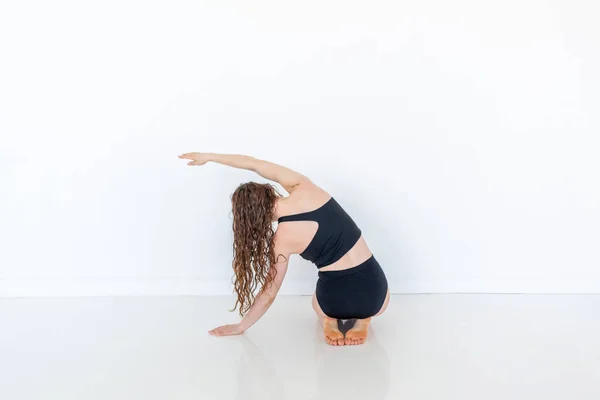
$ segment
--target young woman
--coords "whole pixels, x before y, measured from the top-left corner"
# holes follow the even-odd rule
[[[366,338],[371,317],[382,314],[387,307],[390,295],[385,274],[367,246],[359,228],[334,198],[303,175],[285,167],[248,156],[196,152],[183,154],[178,158],[190,160],[187,165],[199,166],[212,162],[252,171],[269,180],[277,182],[291,195],[284,197],[280,196],[272,185],[252,182],[241,184],[232,195],[234,245],[233,267],[235,275],[234,285],[237,296],[236,307],[243,318],[240,323],[218,327],[210,331],[211,335],[220,336],[241,334],[259,320],[273,303],[287,271],[289,256],[294,253],[314,263],[319,270],[316,290],[312,300],[313,307],[323,328],[326,342],[334,346],[363,344]],[[344,334],[339,328],[344,327],[343,320],[352,326]],[[275,220],[278,224],[275,233],[272,224]]]

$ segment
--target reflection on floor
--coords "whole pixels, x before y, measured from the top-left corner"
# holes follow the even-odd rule
[[[600,296],[540,295],[413,295],[393,297],[387,313],[373,321],[370,335],[365,346],[333,347],[326,345],[310,305],[310,297],[280,297],[262,320],[242,337],[211,338],[207,333],[210,328],[237,320],[236,314],[227,312],[233,304],[232,298],[210,297],[19,299],[0,299],[0,398],[12,400],[177,399],[344,399],[588,399],[600,399]]]

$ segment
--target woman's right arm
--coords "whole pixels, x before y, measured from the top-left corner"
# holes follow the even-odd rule
[[[286,191],[290,192],[296,187],[304,182],[309,183],[309,179],[303,175],[286,167],[267,161],[244,155],[209,153],[201,153],[195,152],[193,153],[186,153],[179,156],[179,158],[191,160],[187,165],[203,165],[209,162],[214,162],[236,168],[249,170],[255,172],[264,178],[273,181],[278,182]]]
[[[276,232],[275,239],[275,245],[273,251],[276,256],[275,264],[271,265],[268,273],[274,275],[273,279],[270,284],[263,288],[254,300],[253,304],[240,322],[236,324],[224,325],[209,331],[210,334],[216,336],[225,336],[241,334],[255,324],[267,311],[273,303],[277,295],[285,277],[288,267],[288,261],[291,253],[285,249],[285,246],[282,242],[281,235]]]

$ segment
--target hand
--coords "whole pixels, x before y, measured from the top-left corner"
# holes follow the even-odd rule
[[[209,153],[191,152],[193,153],[185,153],[178,156],[180,159],[184,159],[193,160],[187,163],[187,165],[194,166],[192,165],[197,165],[198,166],[206,164],[210,160]]]
[[[226,325],[218,327],[210,331],[209,332],[210,335],[217,336],[224,336],[239,335],[245,332],[244,331],[241,327],[240,324],[232,324],[230,325]]]

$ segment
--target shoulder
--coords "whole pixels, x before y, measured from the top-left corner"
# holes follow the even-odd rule
[[[292,196],[294,194],[305,194],[323,192],[325,191],[317,185],[310,179],[304,176],[302,176],[300,180],[292,186],[283,188]]]
[[[288,192],[291,194],[282,201],[281,216],[286,215],[300,213],[312,210],[326,202],[331,196],[330,194],[310,181],[306,181],[299,184]]]

